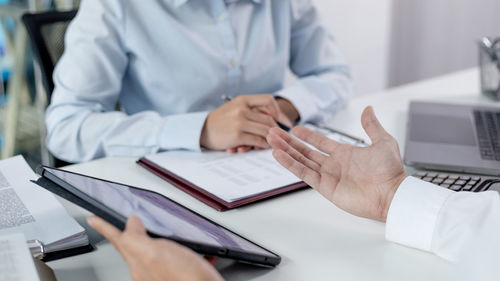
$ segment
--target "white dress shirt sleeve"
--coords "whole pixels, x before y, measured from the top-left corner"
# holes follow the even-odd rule
[[[82,2],[79,13],[69,27],[66,39],[66,51],[59,62],[54,73],[55,90],[53,94],[51,104],[47,110],[46,121],[48,131],[47,144],[50,150],[56,157],[71,162],[80,162],[104,156],[140,156],[166,149],[187,149],[200,150],[199,138],[208,112],[202,112],[178,115],[162,116],[155,112],[149,111],[129,115],[115,110],[122,85],[122,80],[128,64],[128,56],[123,43],[126,24],[124,5],[121,0],[87,0]]]
[[[337,111],[352,94],[352,83],[349,69],[340,52],[333,37],[321,20],[317,10],[310,0],[291,0],[292,10],[292,29],[291,33],[290,68],[294,74],[298,75],[298,80],[291,85],[276,93],[276,95],[287,99],[295,106],[299,113],[301,123],[308,122],[318,123],[327,118],[326,114],[331,114]]]
[[[386,228],[386,239],[398,243],[433,253],[450,261],[457,261],[463,256],[464,250],[480,236],[482,231],[492,227],[500,234],[499,218],[500,214],[500,197],[496,191],[490,191],[478,193],[466,192],[454,192],[409,176],[400,186],[393,199],[388,214]]]

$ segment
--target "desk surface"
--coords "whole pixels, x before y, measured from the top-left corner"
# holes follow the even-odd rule
[[[106,158],[82,164],[70,166],[69,170],[157,191],[280,254],[283,262],[276,269],[270,270],[241,265],[232,265],[221,268],[222,275],[228,280],[434,280],[443,280],[450,273],[451,265],[433,255],[387,242],[384,238],[384,224],[352,216],[340,210],[312,190],[304,190],[227,212],[219,213],[179,190],[135,164],[135,158]],[[469,70],[369,95],[355,98],[329,122],[334,127],[356,135],[366,137],[361,128],[360,115],[365,106],[372,104],[382,123],[403,145],[408,103],[409,99],[448,101],[452,100],[459,103],[487,103],[488,100],[479,96],[478,75],[477,70]],[[91,240],[96,241],[98,250],[92,253],[49,263],[56,273],[58,280],[131,280],[126,265],[112,246],[90,229]],[[65,202],[67,209],[83,225],[89,230],[85,222],[86,211]]]

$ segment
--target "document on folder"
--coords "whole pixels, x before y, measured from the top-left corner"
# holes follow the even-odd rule
[[[228,154],[224,152],[214,151],[210,151],[201,153],[186,151],[171,151],[148,156],[147,155],[146,159],[188,181],[202,189],[227,202],[232,202],[302,181],[279,165],[272,155],[272,150],[265,150],[261,151],[252,151],[242,154]]]

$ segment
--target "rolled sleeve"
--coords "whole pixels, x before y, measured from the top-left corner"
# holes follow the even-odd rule
[[[401,184],[394,197],[388,213],[386,225],[386,239],[390,241],[426,251],[431,251],[433,237],[439,214],[445,203],[455,192],[412,177],[407,177]]]
[[[199,112],[195,113],[183,114],[168,116],[165,120],[159,142],[162,150],[183,149],[199,151],[201,150],[200,141],[201,134],[208,112]]]
[[[317,107],[313,99],[310,98],[311,95],[306,92],[310,91],[300,83],[295,83],[295,84],[278,92],[276,96],[286,99],[294,105],[298,112],[301,120],[314,120],[317,113]]]
[[[295,106],[300,116],[301,123],[309,122],[314,123],[321,123],[340,108],[352,94],[352,83],[349,68],[334,38],[324,24],[316,8],[310,0],[295,0],[290,2],[292,10],[292,24],[290,46],[290,56],[289,65],[290,69],[298,78],[296,82],[274,94],[288,100]]]

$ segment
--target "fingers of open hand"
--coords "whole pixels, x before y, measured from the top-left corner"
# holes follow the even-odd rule
[[[310,130],[310,129],[300,126],[299,126],[292,129],[292,133],[300,139],[310,144],[315,147],[319,150],[323,152],[329,154],[333,154],[334,150],[341,144],[319,133]]]
[[[387,132],[382,126],[375,115],[373,108],[371,106],[367,106],[369,107],[366,107],[362,114],[361,120],[362,124],[363,127],[367,134],[370,138],[373,144],[377,142],[381,139],[390,135]]]
[[[273,156],[280,164],[309,185],[315,188],[319,187],[321,177],[319,173],[301,163],[295,159],[287,153],[279,149],[273,150]]]
[[[277,146],[281,149],[287,152],[283,144],[287,144],[299,153],[304,156],[308,159],[320,165],[324,163],[328,157],[321,153],[312,149],[293,137],[289,134],[283,130],[279,128],[272,128],[268,136],[268,142],[274,147],[269,141],[274,141]],[[274,139],[280,139],[284,142],[277,141]]]
[[[300,163],[317,172],[319,172],[321,168],[321,164],[316,161],[317,160],[323,163],[325,156],[320,154],[319,152],[314,151],[298,141],[279,128],[271,130],[269,135],[267,139],[269,144],[273,147],[281,150],[288,154],[293,158]],[[315,153],[319,154],[321,155],[316,155]]]

